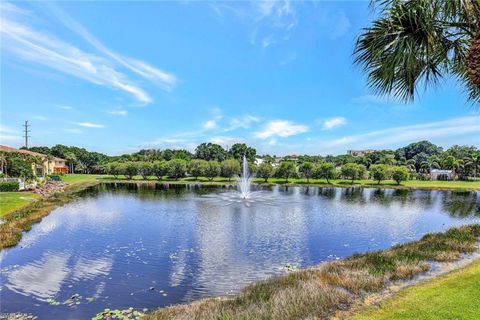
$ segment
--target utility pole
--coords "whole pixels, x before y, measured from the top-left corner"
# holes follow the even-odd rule
[[[23,124],[24,130],[24,136],[23,136],[25,139],[25,148],[28,149],[28,139],[30,136],[28,135],[30,131],[29,127],[31,126],[28,123],[28,121],[25,121],[24,126]]]

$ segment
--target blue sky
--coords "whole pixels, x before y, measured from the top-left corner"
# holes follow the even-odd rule
[[[227,147],[239,141],[256,147],[259,153],[283,154],[338,154],[350,149],[375,148],[395,148],[424,138],[445,147],[455,144],[480,145],[480,121],[478,108],[469,104],[461,87],[453,79],[445,79],[437,88],[419,92],[415,103],[404,104],[385,97],[374,96],[360,67],[353,65],[352,52],[356,37],[375,15],[366,2],[204,2],[183,1],[179,2],[69,2],[51,3],[1,2],[1,143],[18,147],[22,145],[21,124],[28,119],[31,124],[31,145],[75,145],[113,155],[148,148],[186,148],[192,150],[201,142],[215,142]]]

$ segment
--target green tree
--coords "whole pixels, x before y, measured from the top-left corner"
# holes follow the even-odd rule
[[[406,167],[402,166],[394,166],[391,170],[391,172],[393,180],[395,180],[398,186],[402,181],[404,181],[408,180],[409,176],[409,171]]]
[[[152,174],[159,180],[161,180],[163,177],[164,176],[168,174],[167,162],[164,160],[157,160],[153,162],[152,167]]]
[[[415,1],[393,0],[374,0],[373,4],[379,4],[379,17],[359,36],[354,53],[356,57],[355,62],[363,66],[368,76],[369,85],[380,94],[389,94],[404,101],[413,100],[419,85],[427,87],[436,85],[441,78],[452,77],[458,79],[469,92],[469,98],[478,104],[480,98],[480,13],[480,0],[419,0]]]
[[[354,180],[359,176],[359,172],[360,170],[358,164],[354,163],[346,163],[348,164],[344,164],[341,168],[341,174],[343,177],[351,179],[353,185]]]
[[[307,183],[309,183],[310,178],[312,177],[315,171],[315,166],[310,162],[304,162],[299,166],[298,170],[301,174],[303,177],[307,179]]]
[[[211,160],[222,161],[228,158],[228,153],[224,148],[217,144],[211,143],[203,143],[196,147],[195,152],[195,158],[209,161]]]
[[[144,180],[147,180],[150,175],[151,177],[152,173],[152,163],[147,161],[141,161],[137,163],[138,167],[138,174],[140,174]]]
[[[205,171],[205,176],[211,181],[220,174],[221,170],[221,167],[219,162],[214,160],[210,161],[208,161],[207,164]]]
[[[128,180],[129,180],[133,179],[134,176],[138,174],[138,166],[136,162],[130,161],[131,162],[126,162],[124,165],[124,174]],[[78,169],[78,166],[77,167]]]
[[[175,180],[185,175],[187,168],[187,164],[185,160],[181,159],[173,159],[167,162],[167,164],[168,172],[169,176],[174,177]]]
[[[326,179],[327,183],[331,183],[330,182],[331,179],[335,179],[337,174],[335,167],[332,163],[328,162],[323,162],[318,166],[316,175],[320,178]]]
[[[276,171],[276,175],[279,177],[285,178],[285,182],[288,183],[288,178],[296,175],[297,171],[295,165],[292,161],[282,161]]]
[[[258,167],[257,174],[258,177],[263,178],[266,183],[271,176],[272,176],[273,172],[273,167],[270,163],[266,162],[262,162]]]
[[[121,167],[121,165],[117,162],[111,162],[107,164],[106,170],[108,174],[113,175],[116,180],[118,177],[118,175],[122,174]]]
[[[207,161],[200,159],[194,159],[189,162],[188,166],[188,170],[189,174],[195,178],[195,180],[197,180],[199,176],[205,175],[205,171],[207,166]]]
[[[255,161],[256,153],[256,149],[249,147],[244,143],[236,143],[230,148],[229,153],[232,157],[240,162],[244,161],[243,160],[243,156],[245,155],[245,156],[249,162],[251,162]]]
[[[370,168],[370,173],[372,178],[377,181],[377,184],[380,184],[381,181],[384,180],[388,179],[389,175],[389,168],[387,165],[383,164],[377,164],[375,165],[371,165]]]
[[[239,161],[234,159],[229,159],[221,162],[221,174],[223,177],[227,177],[230,182],[233,175],[237,175],[239,174],[241,169]]]

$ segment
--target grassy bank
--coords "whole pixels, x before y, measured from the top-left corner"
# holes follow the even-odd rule
[[[378,320],[383,319],[387,320],[414,319],[430,320],[443,319],[454,319],[471,320],[478,319],[480,314],[480,261],[476,261],[466,267],[424,283],[409,288],[402,291],[395,296],[381,303],[379,307],[371,308],[361,313],[354,317],[355,320]]]
[[[450,261],[458,259],[462,253],[470,253],[475,250],[480,233],[480,225],[449,229],[444,233],[426,235],[420,241],[396,246],[388,250],[358,254],[344,260],[326,263],[313,268],[292,272],[284,276],[274,278],[247,286],[240,294],[233,298],[215,299],[206,299],[186,305],[178,305],[160,309],[148,315],[146,319],[249,319],[286,319],[325,318],[340,310],[345,310],[370,293],[378,292],[385,288],[391,281],[411,278],[415,275],[427,271],[430,266],[428,261]]]
[[[10,213],[20,209],[30,204],[34,201],[40,197],[37,194],[29,192],[2,192],[0,195],[0,218]]]
[[[8,212],[1,217],[5,222],[0,225],[0,249],[16,245],[21,239],[23,231],[27,231],[31,229],[32,224],[39,222],[42,218],[50,213],[53,209],[70,201],[77,197],[77,193],[92,185],[98,183],[94,181],[87,181],[85,182],[79,182],[71,185],[63,192],[58,192],[47,198],[39,199],[40,200],[28,204],[13,211]],[[11,199],[5,202],[8,206],[12,207],[14,202],[15,196],[5,195],[8,193],[2,193],[1,197],[10,197]],[[26,193],[18,193],[22,195]]]

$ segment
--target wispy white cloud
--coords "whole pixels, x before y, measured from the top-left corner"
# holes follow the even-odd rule
[[[67,128],[63,130],[70,133],[79,134],[83,133],[83,131],[77,128]]]
[[[91,128],[102,128],[106,127],[104,125],[90,122],[77,122],[73,123],[75,124],[82,127]]]
[[[217,127],[217,121],[216,119],[212,119],[207,121],[203,124],[203,128],[209,130],[209,129],[213,129]]]
[[[115,115],[124,116],[128,115],[128,112],[125,110],[110,110],[105,112],[109,113],[107,114]]]
[[[0,123],[0,143],[17,143],[22,141],[22,134],[20,131],[13,128]]]
[[[249,40],[251,44],[260,46],[267,49],[271,45],[284,42],[290,38],[293,31],[298,23],[296,13],[291,1],[286,0],[276,1],[263,0],[261,1],[242,2],[234,3],[217,2],[209,5],[219,18],[232,17],[242,23],[247,30]]]
[[[304,125],[298,124],[285,120],[275,120],[267,123],[264,129],[255,133],[255,137],[262,139],[265,139],[276,136],[281,137],[287,137],[307,132],[310,129]]]
[[[37,115],[33,117],[34,119],[42,121],[47,121],[48,119],[48,117],[41,115]]]
[[[72,110],[73,108],[73,107],[66,105],[62,105],[57,107],[60,109],[65,110]]]
[[[48,3],[48,6],[57,18],[68,28],[81,37],[99,51],[122,65],[130,70],[143,77],[153,81],[169,91],[171,89],[177,84],[178,80],[175,75],[159,69],[143,61],[123,56],[111,50],[95,37],[85,28],[80,24],[69,16],[68,14],[53,3]]]
[[[334,128],[340,126],[347,124],[347,122],[346,118],[342,117],[334,117],[323,121],[322,124],[322,129],[325,130],[329,130]]]
[[[254,123],[258,123],[260,120],[259,118],[249,114],[244,114],[246,115],[231,118],[229,122],[229,127],[224,131],[230,131],[235,130],[240,128],[247,129]]]
[[[244,139],[239,137],[219,136],[214,136],[209,139],[209,141],[213,143],[218,144],[224,147],[229,147],[236,143],[241,143],[245,141]]]
[[[448,120],[412,125],[402,126],[374,131],[362,134],[346,136],[330,141],[324,141],[316,142],[316,147],[322,148],[324,152],[343,152],[348,148],[390,148],[395,145],[404,144],[416,141],[423,140],[445,139],[480,132],[480,116],[473,115],[464,117],[448,119]]]
[[[28,15],[19,8],[8,2],[8,10],[3,10],[5,4],[2,4],[2,22],[0,29],[3,47],[18,58],[30,61],[82,79],[98,85],[109,87],[129,94],[144,105],[153,101],[149,94],[137,85],[124,73],[119,68],[120,66],[161,85],[166,89],[173,87],[177,81],[175,76],[155,68],[142,61],[123,57],[114,53],[91,35],[80,25],[57,8],[52,6],[54,12],[65,25],[87,40],[102,55],[88,53],[46,32],[42,32],[25,22],[30,20]],[[12,10],[11,7],[17,7],[17,11]]]

